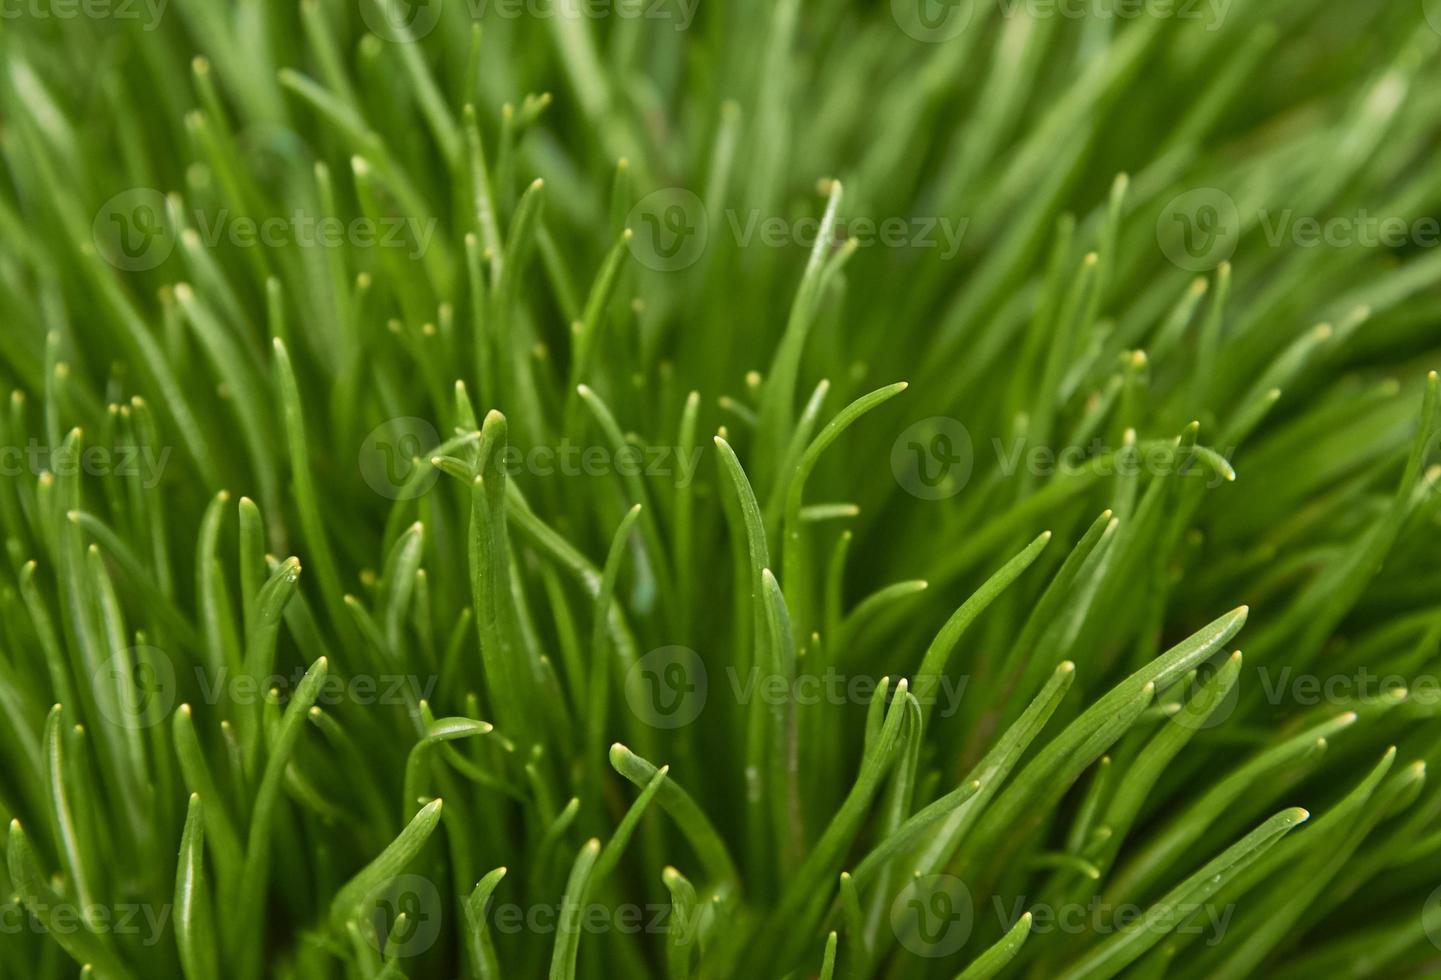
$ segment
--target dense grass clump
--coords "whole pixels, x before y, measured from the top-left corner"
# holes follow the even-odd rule
[[[1397,3],[682,0],[182,0],[146,4],[33,0],[0,19],[0,591],[0,977],[213,978],[1026,978],[1403,976],[1441,970],[1441,792],[1425,776],[1441,745],[1441,511],[1437,375],[1441,357],[1441,3]]]

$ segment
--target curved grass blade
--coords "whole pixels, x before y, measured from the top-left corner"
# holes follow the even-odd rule
[[[491,897],[507,873],[505,866],[491,871],[481,879],[465,901],[467,949],[479,980],[501,980],[502,975],[497,960],[493,941],[489,933],[488,908]]]
[[[7,867],[11,884],[22,901],[68,954],[78,962],[89,966],[98,980],[132,980],[133,975],[123,964],[104,939],[86,928],[74,928],[73,923],[57,920],[56,911],[67,907],[66,901],[49,887],[19,820],[12,819],[7,846]]]
[[[601,849],[600,840],[592,838],[580,850],[574,862],[561,904],[553,956],[548,974],[549,980],[575,980],[581,930],[581,917],[584,911],[584,896],[587,892],[591,875]]]
[[[343,929],[361,907],[371,892],[404,869],[420,852],[439,823],[443,801],[437,798],[425,806],[416,814],[390,845],[338,890],[330,908],[329,920],[333,928]]]
[[[261,949],[252,941],[259,928],[263,898],[268,878],[274,814],[279,801],[281,783],[310,708],[316,703],[328,670],[328,662],[322,657],[309,668],[287,706],[255,796],[245,848],[245,859],[231,918],[232,930],[228,935],[227,958],[236,964],[236,974],[243,980],[259,977]]]
[[[697,950],[699,935],[697,911],[697,897],[694,887],[679,871],[672,867],[665,867],[662,878],[671,898],[670,927],[667,934],[666,953],[667,973],[669,980],[689,980],[692,975],[692,966]]]
[[[204,870],[204,810],[201,797],[193,793],[190,798],[180,848],[175,887],[175,921],[176,943],[187,980],[207,980],[220,976],[212,907]]]
[[[1028,938],[1034,916],[1028,911],[1021,916],[1014,926],[995,944],[979,957],[968,967],[956,976],[955,980],[989,980],[1003,970],[1015,957]]]
[[[1206,865],[1148,909],[1139,922],[1116,932],[1080,961],[1062,973],[1058,980],[1101,980],[1114,976],[1157,943],[1195,912],[1201,904],[1278,842],[1283,836],[1309,818],[1307,811],[1295,808],[1278,813]]]
[[[673,819],[696,853],[712,882],[710,888],[717,893],[726,894],[734,889],[738,881],[736,867],[723,840],[703,811],[689,794],[673,780],[667,779],[659,784],[656,801]],[[615,743],[610,750],[610,762],[619,774],[643,789],[649,785],[659,770],[620,743]]]

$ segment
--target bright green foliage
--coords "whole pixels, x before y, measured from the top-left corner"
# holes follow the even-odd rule
[[[1441,952],[1441,793],[1424,778],[1441,744],[1441,494],[1437,493],[1441,283],[1441,3],[1314,0],[1156,4],[795,0],[430,0],[200,0],[106,5],[37,0],[5,7],[0,42],[0,821],[0,977],[370,980],[377,978],[859,978],[1345,977],[1434,971]]]

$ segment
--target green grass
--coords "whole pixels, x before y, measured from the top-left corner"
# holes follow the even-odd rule
[[[1294,0],[1147,8],[1123,18],[1041,3],[623,2],[564,18],[555,5],[445,1],[384,11],[371,0],[74,6],[39,0],[0,19],[0,508],[0,816],[9,826],[0,875],[0,977],[211,978],[987,978],[1420,976],[1441,969],[1441,793],[1425,777],[1441,746],[1441,419],[1441,173],[1441,4]]]

